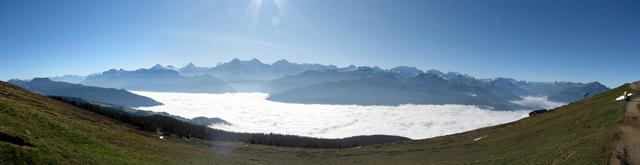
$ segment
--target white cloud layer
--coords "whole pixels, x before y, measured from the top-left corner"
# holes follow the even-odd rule
[[[462,132],[475,129],[514,121],[527,116],[528,111],[494,111],[466,105],[416,105],[382,106],[336,105],[302,104],[295,104],[276,102],[266,100],[268,94],[262,93],[235,93],[217,94],[147,92],[133,91],[137,94],[147,96],[163,103],[165,105],[150,107],[142,107],[138,109],[171,113],[169,114],[190,118],[201,116],[221,118],[233,124],[232,126],[216,125],[211,127],[229,131],[259,133],[274,133],[306,136],[324,138],[340,138],[361,135],[369,135],[378,134],[403,136],[414,139],[420,139]]]
[[[548,100],[546,96],[542,97],[526,96],[524,96],[522,100],[519,100],[511,101],[512,103],[524,106],[534,107],[548,109],[553,109],[567,104],[568,103],[556,102]]]

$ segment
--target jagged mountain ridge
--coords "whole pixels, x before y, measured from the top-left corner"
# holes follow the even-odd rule
[[[564,82],[536,82],[520,81],[508,78],[479,79],[469,75],[456,72],[449,72],[445,73],[434,69],[425,71],[410,66],[400,66],[389,69],[383,69],[378,67],[358,66],[352,65],[342,68],[331,65],[292,63],[286,60],[279,60],[271,64],[264,63],[257,59],[253,59],[244,61],[236,58],[228,62],[219,64],[213,67],[201,67],[191,63],[181,68],[166,66],[156,65],[149,69],[139,69],[134,71],[118,70],[113,69],[99,74],[90,75],[81,83],[104,87],[115,87],[136,90],[183,92],[200,92],[215,93],[239,91],[244,92],[265,92],[275,95],[283,96],[285,91],[330,82],[350,81],[387,74],[404,83],[423,74],[442,79],[432,81],[446,81],[447,85],[437,90],[471,96],[475,98],[492,97],[491,102],[506,102],[519,99],[523,96],[547,96],[550,100],[560,102],[571,102],[584,97],[584,92],[588,93],[587,97],[609,89],[598,82],[586,83]],[[168,79],[172,82],[177,78],[182,79],[188,79],[178,83],[165,83],[169,89],[149,88],[159,83],[151,81],[140,82],[135,79]],[[196,79],[214,79],[213,83],[207,82],[187,83]],[[204,90],[192,87],[205,86],[220,88],[215,90]],[[413,84],[413,89],[429,88],[433,91],[433,87],[421,87]],[[171,87],[176,85],[188,86],[191,88],[183,88]],[[432,82],[422,82],[426,86]],[[425,100],[423,97],[416,100]],[[305,93],[313,95],[317,93]]]
[[[235,90],[228,84],[224,81],[214,76],[209,75],[189,76],[180,75],[178,71],[167,69],[160,65],[156,65],[149,69],[139,69],[134,71],[118,70],[113,69],[97,74],[90,75],[86,79],[82,81],[82,84],[101,87],[120,88],[130,90],[152,91],[171,92],[183,92],[206,93],[215,93],[234,92]]]

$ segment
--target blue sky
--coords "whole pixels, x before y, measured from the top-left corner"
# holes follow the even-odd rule
[[[640,1],[634,0],[589,1],[525,0],[443,0],[439,1],[419,0],[414,1],[344,0],[192,0],[188,1],[162,0],[111,0],[107,1],[65,0],[50,1],[0,0],[0,80],[69,74],[85,75],[113,68],[135,69],[156,64],[182,66],[191,61],[200,66],[210,66],[236,58],[245,59],[256,58],[269,63],[283,58],[295,62],[330,64],[345,66],[350,64],[377,66],[388,68],[401,65],[415,66],[421,69],[434,69],[466,73],[479,78],[506,77],[534,81],[599,81],[611,87],[640,79],[639,65],[640,61]]]

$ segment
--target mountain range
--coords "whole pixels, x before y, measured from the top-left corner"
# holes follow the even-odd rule
[[[113,88],[121,88],[129,90],[151,91],[170,92],[183,92],[206,93],[215,93],[234,92],[235,90],[224,81],[214,76],[208,75],[187,76],[179,74],[178,71],[167,69],[160,65],[156,65],[148,69],[140,69],[133,71],[119,70],[113,69],[100,73],[87,76],[87,78],[81,82],[81,84],[93,86]]]
[[[296,103],[347,104],[373,105],[424,104],[459,104],[489,106],[494,108],[507,110],[520,109],[545,108],[543,107],[528,107],[512,103],[513,100],[519,100],[526,96],[546,97],[551,101],[568,103],[609,90],[607,87],[597,82],[585,83],[561,82],[536,82],[518,81],[509,78],[479,79],[455,72],[443,73],[436,70],[430,70],[426,72],[410,67],[398,67],[386,70],[375,67],[368,67],[364,66],[347,70],[343,69],[309,71],[296,75],[288,76],[265,83],[263,89],[270,94],[269,100]]]
[[[264,63],[257,59],[244,61],[236,58],[228,62],[219,64],[213,67],[200,67],[191,63],[181,68],[170,66],[155,65],[151,68],[132,71],[112,69],[101,73],[90,75],[80,82],[86,85],[119,88],[130,90],[173,92],[195,92],[214,93],[237,92],[265,92],[270,94],[269,100],[296,103],[345,104],[374,105],[423,104],[458,104],[488,106],[499,109],[539,108],[541,107],[526,107],[512,103],[512,101],[521,99],[525,96],[547,97],[550,101],[569,103],[610,89],[598,82],[583,83],[569,82],[538,82],[520,81],[509,78],[480,79],[464,74],[456,72],[445,73],[434,69],[425,71],[410,66],[400,66],[389,69],[383,69],[378,67],[358,66],[337,67],[333,65],[309,64],[302,64],[292,63],[286,60],[280,60],[271,64]]]
[[[237,91],[251,92],[260,90],[261,84],[267,81],[279,78],[288,75],[295,75],[306,71],[313,70],[335,69],[338,67],[331,65],[310,64],[302,63],[304,64],[291,63],[286,60],[281,60],[277,61],[272,64],[267,64],[262,62],[255,58],[247,61],[243,61],[236,58],[226,63],[221,63],[213,67],[200,67],[196,66],[192,63],[190,63],[184,67],[177,69],[181,74],[190,76],[205,75],[210,75],[218,77],[226,81]]]

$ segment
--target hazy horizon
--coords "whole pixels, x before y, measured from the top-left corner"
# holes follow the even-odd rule
[[[581,81],[560,80],[540,81],[529,80],[523,79],[517,79],[513,77],[506,77],[502,76],[492,77],[479,77],[475,75],[471,75],[467,73],[455,71],[450,71],[442,70],[435,68],[422,68],[414,66],[407,66],[409,67],[415,67],[425,72],[432,69],[440,71],[444,73],[453,72],[457,72],[462,74],[466,74],[473,77],[480,79],[506,78],[513,78],[519,81],[536,82],[576,82],[580,83],[599,82],[606,86],[610,88],[614,88],[623,84],[616,85],[606,84],[601,81],[596,80],[579,82]],[[92,74],[99,74],[105,71],[112,69],[121,69],[129,71],[132,71],[140,69],[148,69],[158,64],[152,64],[154,65],[140,67],[138,68],[131,67],[111,68],[107,68],[101,71],[89,73],[81,74],[73,74],[69,73],[60,75],[46,75],[30,77],[20,78],[12,78],[1,80],[6,81],[13,79],[25,80],[29,80],[35,78],[46,78],[62,76],[88,76]],[[243,59],[235,58],[225,61],[221,61],[213,65],[200,65],[195,62],[188,62],[184,64],[180,65],[166,64],[159,64],[164,67],[168,66],[172,66],[177,68],[181,68],[191,63],[198,67],[214,67],[219,64],[228,62],[234,59],[238,59],[242,61],[248,61],[253,59],[257,59],[262,62],[266,64],[272,64],[279,60],[287,60],[288,62],[301,64],[303,63],[310,64],[333,65],[333,64],[312,63],[291,61],[287,59],[279,59],[269,62],[253,57],[254,58]],[[385,67],[381,67],[377,65],[354,65],[358,67],[362,66],[373,67],[379,67],[383,69],[390,69],[398,66]],[[336,66],[339,67],[346,67],[353,64],[349,64],[342,66]],[[407,65],[398,65],[401,66],[405,66]]]

